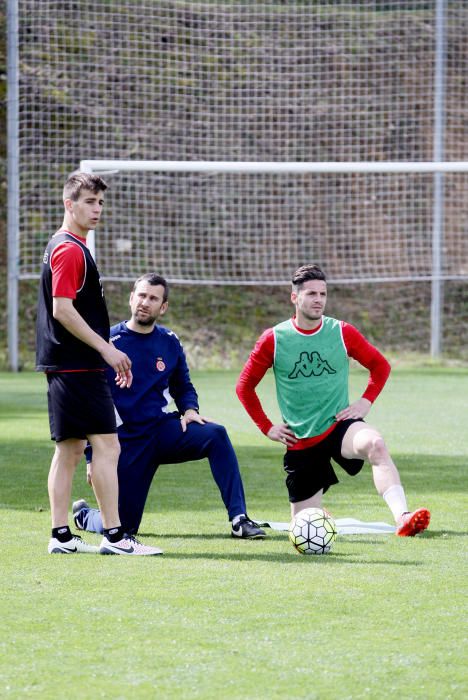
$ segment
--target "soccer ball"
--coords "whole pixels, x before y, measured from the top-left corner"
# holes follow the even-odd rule
[[[332,517],[322,509],[318,508],[306,508],[295,515],[290,523],[288,532],[290,541],[298,552],[302,554],[325,554],[329,552],[336,538],[337,532],[335,523]]]

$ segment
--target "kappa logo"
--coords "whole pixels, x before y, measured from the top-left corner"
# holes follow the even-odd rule
[[[319,376],[326,372],[330,374],[334,374],[337,372],[330,365],[327,360],[322,359],[320,355],[317,351],[313,351],[310,353],[302,351],[299,358],[296,362],[293,370],[287,377],[291,379],[297,378],[300,375],[307,377],[314,376]]]

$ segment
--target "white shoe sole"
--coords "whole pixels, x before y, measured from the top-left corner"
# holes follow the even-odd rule
[[[72,547],[66,547],[67,543],[62,543],[56,542],[53,544],[49,543],[48,548],[48,554],[95,554],[99,552],[99,547],[87,544],[83,547],[77,546],[76,544]]]

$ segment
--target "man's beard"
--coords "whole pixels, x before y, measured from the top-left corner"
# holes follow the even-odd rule
[[[149,315],[142,318],[139,317],[138,312],[136,313],[134,317],[134,322],[138,325],[145,327],[153,325],[157,321],[157,317],[156,317]]]
[[[302,312],[304,317],[305,318],[310,321],[315,321],[321,319],[322,315],[323,315],[323,311],[322,310],[308,313],[310,312]]]

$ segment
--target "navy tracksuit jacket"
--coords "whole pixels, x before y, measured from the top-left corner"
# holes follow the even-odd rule
[[[237,458],[225,428],[217,423],[190,423],[184,434],[180,424],[180,415],[190,408],[198,410],[198,397],[191,380],[183,348],[176,334],[162,326],[156,326],[150,334],[134,332],[123,321],[111,328],[111,340],[116,347],[127,354],[132,362],[133,382],[130,389],[115,386],[115,373],[109,367],[108,378],[116,409],[122,422],[118,429],[121,451],[118,467],[119,489],[119,512],[122,524],[127,533],[134,534],[138,531],[150,486],[159,464],[171,464],[208,458],[214,479],[219,489],[230,520],[240,513],[246,513],[245,496]],[[95,531],[102,531],[102,526],[93,518]],[[177,410],[171,410],[170,404],[174,400]]]

